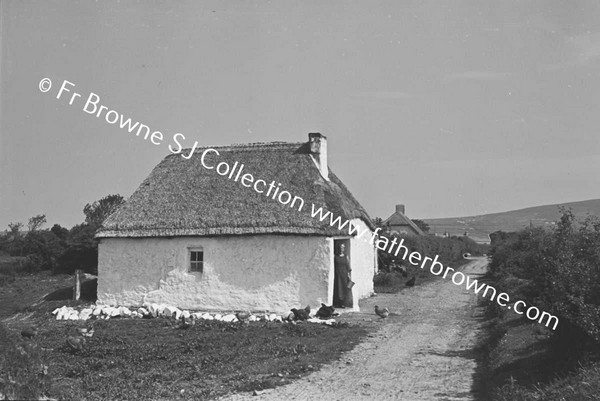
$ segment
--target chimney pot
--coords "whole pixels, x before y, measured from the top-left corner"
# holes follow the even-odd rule
[[[319,133],[308,133],[309,137],[310,153],[313,160],[318,168],[320,173],[325,180],[329,180],[328,175],[327,152],[327,138],[323,135]]]
[[[396,205],[396,212],[398,212],[404,214],[405,214],[405,205],[403,204],[400,204]]]

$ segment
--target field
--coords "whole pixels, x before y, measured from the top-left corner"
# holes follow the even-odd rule
[[[559,205],[571,209],[577,218],[585,218],[588,214],[595,215],[600,215],[600,199],[560,204],[538,206],[498,213],[492,213],[483,215],[451,218],[424,219],[430,225],[432,233],[442,234],[447,231],[451,235],[461,235],[467,231],[472,239],[480,241],[489,241],[488,234],[500,230],[508,232],[521,230],[531,224],[537,227],[544,226],[553,226],[561,216]]]
[[[13,276],[0,284],[0,348],[0,397],[27,399],[43,396],[54,399],[102,400],[127,399],[212,399],[231,392],[260,390],[280,385],[319,369],[321,365],[340,358],[342,353],[351,349],[375,327],[372,323],[337,323],[332,326],[301,322],[296,323],[252,322],[247,324],[200,320],[190,328],[181,328],[178,321],[166,318],[146,319],[116,318],[108,320],[56,321],[50,312],[58,306],[78,304],[71,299],[72,277],[39,273]],[[94,332],[81,351],[73,351],[66,344],[66,336],[76,334],[76,327],[93,327]],[[91,279],[84,287],[82,306],[93,301],[94,286]],[[39,328],[37,335],[29,340],[21,336],[21,330],[32,325]]]

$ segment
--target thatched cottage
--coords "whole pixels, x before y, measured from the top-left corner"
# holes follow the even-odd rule
[[[393,234],[402,235],[425,235],[425,233],[410,219],[405,215],[405,205],[401,204],[397,204],[395,210],[395,211],[390,217],[383,221],[383,225]]]
[[[191,150],[169,155],[157,165],[125,204],[106,220],[99,234],[98,303],[133,306],[146,302],[165,303],[183,308],[203,310],[254,310],[287,311],[292,307],[309,304],[315,308],[321,302],[332,304],[334,276],[334,249],[345,243],[355,285],[350,291],[355,310],[360,299],[373,293],[373,276],[376,269],[376,253],[371,238],[374,227],[367,213],[327,165],[327,137],[313,133],[305,143],[266,143],[195,149],[189,158]],[[323,221],[311,216],[311,205],[322,208],[343,219],[348,219],[362,236],[349,235],[349,230],[330,226],[330,218]]]

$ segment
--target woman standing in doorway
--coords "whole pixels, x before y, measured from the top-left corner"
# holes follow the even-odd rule
[[[350,292],[348,285],[350,281],[350,276],[351,272],[349,260],[345,252],[345,244],[340,244],[338,254],[334,256],[334,268],[335,272],[334,283],[333,306],[337,308],[344,308],[347,306],[351,306],[351,300],[349,296]]]

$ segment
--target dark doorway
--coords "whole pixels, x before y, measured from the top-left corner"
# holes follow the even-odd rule
[[[334,279],[333,306],[337,308],[353,307],[352,289],[353,283],[351,279],[350,245],[350,241],[345,239],[341,239],[339,240],[334,240]]]

